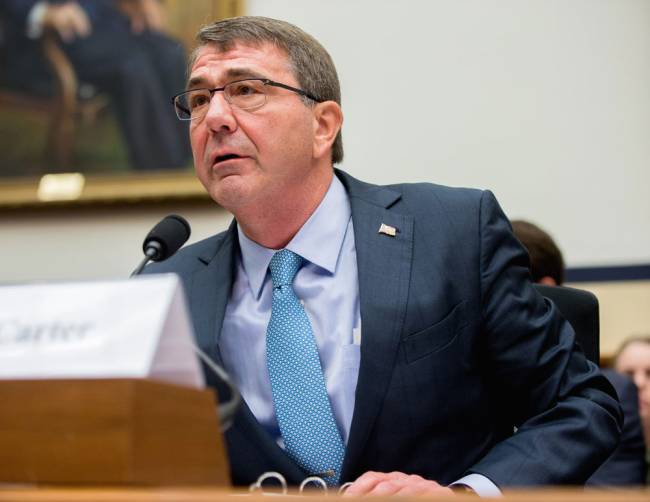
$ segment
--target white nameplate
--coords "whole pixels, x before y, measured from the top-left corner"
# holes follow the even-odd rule
[[[174,274],[145,276],[128,280],[80,283],[25,285],[0,287],[0,379],[81,378],[151,378],[196,387],[203,387],[203,375],[192,347],[193,337],[180,281]]]

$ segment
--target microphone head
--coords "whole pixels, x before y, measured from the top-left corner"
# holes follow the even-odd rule
[[[145,238],[143,245],[143,252],[154,261],[161,261],[166,259],[171,256],[189,239],[191,231],[190,226],[184,218],[178,215],[172,214],[167,216],[154,226]]]

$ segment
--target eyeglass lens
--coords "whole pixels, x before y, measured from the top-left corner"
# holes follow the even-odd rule
[[[244,110],[248,110],[260,107],[265,104],[266,98],[266,92],[265,85],[262,81],[256,80],[244,80],[227,84],[223,90],[226,101],[230,104]],[[214,91],[207,89],[194,89],[186,92],[176,97],[174,102],[176,111],[179,118],[183,120],[191,120],[200,118],[206,114],[209,107],[212,95]]]

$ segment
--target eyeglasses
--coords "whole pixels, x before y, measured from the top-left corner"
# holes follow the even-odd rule
[[[323,102],[321,100],[303,90],[296,88],[264,78],[256,78],[231,82],[222,87],[210,89],[206,88],[199,88],[179,93],[172,98],[177,117],[181,120],[196,120],[204,117],[208,110],[212,97],[215,92],[223,91],[226,101],[231,105],[243,110],[253,110],[264,106],[267,100],[267,86],[283,88],[298,94],[316,102]]]

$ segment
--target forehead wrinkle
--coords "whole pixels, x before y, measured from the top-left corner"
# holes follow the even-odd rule
[[[227,82],[229,82],[240,79],[257,78],[268,78],[258,71],[245,67],[240,68],[230,68],[221,76],[220,80]],[[190,78],[186,86],[188,89],[198,87],[204,87],[208,85],[209,78],[204,75],[198,75]]]

